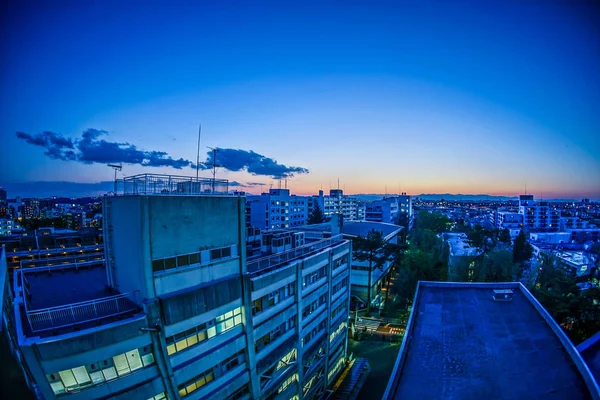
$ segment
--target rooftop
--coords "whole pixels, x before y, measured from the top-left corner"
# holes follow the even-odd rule
[[[464,284],[420,282],[406,334],[384,399],[467,399],[498,398],[509,399],[598,398],[598,387],[581,358],[568,339],[548,314],[522,285],[517,283],[493,284]],[[496,301],[492,299],[493,289],[514,289],[513,301]]]
[[[164,195],[187,196],[210,195],[228,195],[228,180],[223,179],[198,178],[194,177],[157,174],[141,174],[123,178],[124,179],[117,182],[117,195]]]
[[[136,292],[122,294],[108,286],[104,261],[93,260],[87,262],[45,267],[18,269],[18,274],[15,280],[15,301],[21,304],[20,309],[23,335],[28,336],[50,336],[76,330],[136,314],[140,309],[137,303]]]
[[[580,352],[588,367],[594,376],[597,381],[600,381],[600,331],[593,336],[584,342],[580,344],[577,348]]]

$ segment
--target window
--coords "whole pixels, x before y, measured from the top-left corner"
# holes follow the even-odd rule
[[[167,396],[166,392],[163,392],[155,396],[151,397],[148,399],[146,400],[168,400],[168,396]]]
[[[87,387],[99,384],[107,381],[112,380],[154,363],[154,359],[151,346],[147,346],[141,349],[137,349],[121,354],[117,355],[109,359],[78,367],[61,371],[54,374],[48,374],[47,378],[55,395],[78,391]]]
[[[290,385],[298,381],[298,373],[294,374],[283,382],[281,386],[279,387],[277,392],[280,393],[284,391]]]
[[[229,246],[227,247],[213,249],[210,251],[210,255],[211,261],[217,260],[225,258],[231,257],[231,247]]]
[[[242,323],[241,308],[240,306],[217,317],[213,320],[206,322],[188,330],[166,338],[167,348],[167,353],[171,355],[196,345],[219,334],[223,333]]]
[[[232,394],[232,395],[227,398],[227,400],[237,400],[243,397],[249,393],[248,385],[245,385],[239,389]]]
[[[179,395],[182,397],[186,396],[198,389],[213,381],[214,377],[213,369],[212,368],[206,371],[189,381],[178,387],[179,391]]]

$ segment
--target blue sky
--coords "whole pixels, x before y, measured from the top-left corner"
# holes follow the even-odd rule
[[[13,182],[62,181],[89,183],[110,180],[113,172],[104,164],[57,160],[44,155],[44,148],[17,138],[16,131],[33,136],[48,131],[65,138],[77,139],[89,128],[108,132],[100,138],[112,143],[129,143],[142,152],[163,151],[171,158],[195,161],[198,123],[203,123],[202,145],[253,152],[263,157],[260,162],[309,169],[288,179],[288,185],[295,193],[308,194],[340,184],[350,193],[398,192],[519,194],[526,183],[531,193],[548,197],[600,197],[600,13],[594,2],[568,1],[513,1],[282,2],[37,2],[25,1],[2,5],[0,83],[2,153],[0,159],[0,185],[9,188]],[[233,171],[220,167],[217,176],[240,182],[276,183],[272,174],[254,175],[246,171],[250,165],[223,159],[237,165]],[[126,163],[122,175],[144,172],[192,174],[193,168],[150,167]]]

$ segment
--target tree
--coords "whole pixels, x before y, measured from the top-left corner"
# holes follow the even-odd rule
[[[511,243],[511,239],[510,232],[508,228],[504,228],[506,229],[501,230],[499,234],[499,241],[504,243],[509,244]]]
[[[449,218],[443,214],[437,213],[432,213],[423,210],[418,213],[417,218],[415,222],[416,228],[430,230],[437,234],[448,231],[449,225]]]
[[[373,269],[377,268],[381,269],[386,262],[392,260],[396,249],[394,245],[387,243],[383,236],[382,232],[373,229],[364,237],[358,236],[353,238],[353,259],[359,261],[368,261],[368,278],[367,301],[367,315],[370,315],[372,282],[372,277]]]
[[[526,235],[524,230],[521,230],[514,242],[513,249],[513,261],[516,265],[516,263],[522,263],[529,260],[533,254],[533,249],[527,241]]]
[[[478,259],[474,272],[477,281],[484,282],[511,282],[515,280],[517,273],[517,268],[512,261],[510,251],[506,250],[494,250]]]
[[[315,206],[308,219],[308,224],[317,224],[325,222],[325,218],[323,212],[318,204],[315,204]]]

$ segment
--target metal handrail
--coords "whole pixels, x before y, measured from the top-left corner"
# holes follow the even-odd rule
[[[88,322],[95,321],[133,311],[138,308],[137,301],[138,290],[130,292],[82,302],[36,310],[26,310],[27,317],[32,331],[37,332],[56,329]]]
[[[122,179],[115,195],[175,195],[179,196],[192,195],[228,195],[229,185],[227,179],[215,179],[185,176],[157,174],[139,174]]]
[[[44,259],[24,260],[20,260],[20,269],[25,270],[28,272],[47,271],[58,269],[62,269],[94,264],[105,263],[104,252],[100,253],[87,254],[76,256],[61,257]],[[39,266],[33,267],[28,267],[32,264],[40,264]],[[86,261],[78,261],[76,260],[88,258]]]
[[[317,242],[307,244],[303,246],[280,253],[254,260],[247,263],[247,269],[249,273],[254,273],[278,266],[285,263],[330,246],[335,243],[339,242],[343,240],[343,234],[339,234]]]

